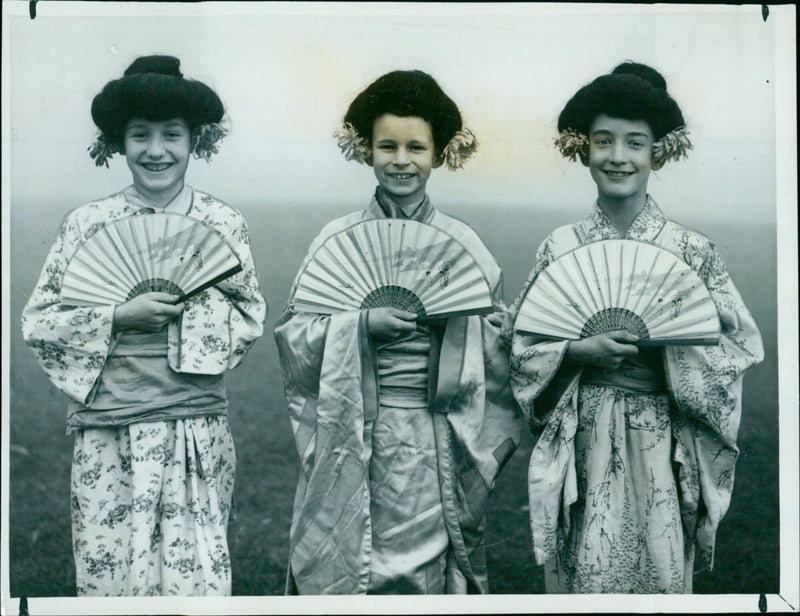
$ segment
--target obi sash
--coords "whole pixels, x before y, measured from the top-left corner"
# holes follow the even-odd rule
[[[67,434],[79,429],[116,427],[142,421],[159,421],[202,416],[226,414],[227,402],[223,375],[188,374],[176,372],[169,367],[167,357],[167,329],[154,333],[128,331],[120,336],[103,369],[93,398],[88,406],[77,402],[69,403],[67,418]]]

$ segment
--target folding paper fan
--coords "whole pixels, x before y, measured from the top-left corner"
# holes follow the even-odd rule
[[[442,318],[455,315],[484,314],[493,311],[490,285],[474,257],[460,242],[443,230],[411,220],[380,220],[362,221],[327,238],[315,252],[299,275],[291,300],[296,310],[324,314],[380,307],[394,307],[414,312],[421,316]]]
[[[157,291],[179,295],[181,302],[242,270],[240,261],[229,245],[217,231],[184,215],[168,213],[155,213],[125,217],[103,226],[81,244],[67,266],[62,283],[61,302],[66,305],[106,305],[123,303],[142,293]]]
[[[559,339],[578,339],[617,329],[625,329],[638,336],[642,346],[656,346],[680,344],[702,345],[715,344],[719,341],[720,327],[718,313],[707,289],[695,272],[683,261],[671,252],[646,243],[630,240],[607,240],[580,247],[560,257],[541,272],[526,294],[515,322],[515,329],[521,332]]]

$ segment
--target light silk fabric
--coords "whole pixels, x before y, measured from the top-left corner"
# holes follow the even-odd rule
[[[289,413],[301,466],[290,534],[290,559],[286,592],[303,594],[426,593],[488,592],[482,539],[489,496],[498,473],[520,442],[521,419],[508,385],[507,348],[501,343],[498,330],[482,317],[448,318],[442,334],[432,335],[426,371],[430,392],[425,407],[413,403],[422,376],[416,359],[421,349],[409,348],[409,367],[397,372],[404,344],[417,345],[425,341],[412,339],[379,353],[369,338],[366,312],[348,312],[327,316],[295,312],[290,303],[276,324],[275,335],[279,348]],[[470,227],[433,209],[427,197],[411,216],[455,235],[475,256],[494,289],[498,310],[502,310],[500,269]],[[326,237],[360,220],[400,214],[373,201],[367,209],[330,222],[310,246],[308,259]]]
[[[72,473],[72,530],[79,595],[230,595],[230,566],[226,536],[235,472],[235,454],[226,417],[227,401],[221,374],[237,365],[262,331],[267,307],[259,289],[244,220],[238,212],[214,198],[186,186],[163,210],[185,214],[214,228],[226,238],[244,265],[242,272],[190,299],[181,317],[170,324],[166,333],[144,336],[111,333],[114,307],[64,307],[58,302],[64,269],[79,245],[102,225],[128,215],[146,215],[160,208],[137,193],[133,187],[81,207],[68,214],[49,253],[38,282],[23,311],[22,334],[50,380],[71,398],[67,432],[76,432]]]
[[[621,386],[583,384],[581,369],[562,366],[568,343],[559,341],[538,342],[530,336],[513,335],[510,363],[511,384],[516,398],[538,436],[530,461],[528,483],[533,548],[537,564],[545,564],[547,592],[613,593],[690,592],[693,571],[712,567],[716,530],[729,505],[736,457],[743,371],[764,358],[759,330],[732,282],[717,248],[706,237],[666,220],[650,197],[625,237],[655,244],[678,255],[696,271],[708,288],[721,318],[722,341],[716,346],[669,346],[662,350],[666,392],[640,391]],[[550,262],[579,245],[621,237],[596,204],[591,214],[579,224],[558,228],[539,246],[533,271],[510,313],[515,315],[527,289]]]

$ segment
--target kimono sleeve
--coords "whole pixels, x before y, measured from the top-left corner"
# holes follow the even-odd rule
[[[241,261],[242,271],[212,287],[188,302],[180,320],[170,324],[169,358],[171,367],[180,372],[207,374],[219,374],[238,365],[252,345],[262,334],[268,306],[261,293],[250,245],[245,219],[237,213],[230,218],[229,229],[225,237]]]
[[[577,375],[577,370],[566,371],[560,370],[568,347],[568,341],[542,341],[533,336],[512,331],[513,322],[517,315],[527,292],[538,276],[554,259],[553,248],[553,238],[551,234],[540,246],[537,252],[534,266],[522,290],[509,311],[510,319],[505,326],[503,335],[510,340],[510,359],[509,363],[511,388],[522,411],[528,419],[531,431],[538,434],[548,422],[550,415],[560,396]]]
[[[753,318],[732,281],[722,258],[716,247],[705,238],[696,234],[686,233],[681,240],[684,258],[705,283],[717,308],[721,325],[721,339],[718,346],[671,346],[666,348],[665,368],[671,395],[674,399],[673,432],[676,443],[675,458],[683,521],[690,547],[696,544],[699,550],[696,569],[712,568],[716,530],[729,505],[734,479],[734,468],[738,453],[736,442],[742,409],[741,399],[743,374],[746,369],[762,360],[764,352],[761,337]]]
[[[39,364],[53,383],[74,400],[84,404],[89,404],[96,385],[112,345],[113,306],[83,307],[64,307],[60,301],[62,280],[70,258],[80,244],[81,238],[74,212],[65,219],[49,252],[37,283],[22,313],[21,325],[23,338],[34,354]]]

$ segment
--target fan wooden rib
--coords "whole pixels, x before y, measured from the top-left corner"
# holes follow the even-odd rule
[[[331,236],[320,246],[299,275],[291,300],[296,310],[326,314],[382,306],[392,306],[412,310],[423,316],[442,318],[459,314],[484,314],[492,311],[491,288],[477,262],[461,243],[444,231],[423,223],[407,220],[381,220],[361,221]]]
[[[639,336],[641,345],[696,344],[717,344],[719,339],[720,327],[718,313],[707,289],[695,272],[673,253],[653,245],[632,240],[607,240],[582,246],[560,257],[541,272],[529,289],[523,301],[514,328],[520,332],[558,339],[577,339],[616,329],[626,329]]]

